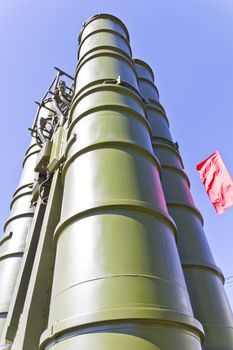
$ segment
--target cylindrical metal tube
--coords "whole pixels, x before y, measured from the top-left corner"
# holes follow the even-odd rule
[[[162,170],[162,183],[166,201],[169,212],[176,223],[179,235],[178,248],[195,317],[203,324],[206,336],[206,340],[203,345],[203,349],[208,350],[229,350],[233,348],[233,321],[231,309],[228,302],[223,285],[224,278],[218,267],[216,266],[207,241],[203,228],[203,220],[201,215],[195,206],[190,190],[189,180],[183,169],[183,163],[176,144],[173,143],[169,129],[169,124],[164,122],[164,111],[157,99],[157,93],[154,97],[146,102],[147,113],[153,136],[152,141],[155,155],[157,156],[161,164]],[[152,69],[144,62],[139,60],[135,60],[139,81],[150,75]],[[141,85],[140,90],[143,97],[147,99],[148,93]],[[153,78],[149,79],[153,84]]]
[[[79,62],[76,71],[76,87],[75,92],[79,93],[97,83],[105,83],[110,80],[122,80],[136,89],[138,89],[136,71],[131,58],[131,49],[129,43],[129,37],[128,32],[124,24],[118,19],[110,15],[105,14],[96,16],[93,17],[86,22],[80,34],[79,38],[80,44],[78,56],[79,56]]]
[[[129,36],[128,31],[124,24],[118,19],[115,19],[111,16],[106,14],[99,16],[98,15],[91,18],[86,22],[79,36],[78,60],[80,60],[90,53],[104,50],[109,50],[119,52],[130,59],[132,55],[130,44],[129,46]]]
[[[42,334],[40,349],[86,349],[102,350],[106,349],[153,350],[160,349],[201,350],[200,339],[203,335],[201,326],[193,317],[175,241],[176,228],[168,214],[160,181],[160,165],[153,154],[150,131],[145,116],[144,104],[136,90],[137,86],[124,79],[135,74],[132,63],[126,66],[120,80],[127,81],[127,86],[118,81],[100,81],[95,73],[100,71],[107,80],[121,76],[122,55],[116,58],[109,55],[109,68],[100,60],[88,68],[89,72],[88,76],[83,75],[78,67],[76,79],[82,78],[82,85],[86,89],[76,87],[76,94],[71,105],[71,122],[69,126],[66,159],[62,172],[64,186],[61,219],[55,233],[56,256],[49,318],[47,330]],[[93,22],[100,32],[103,28],[102,39],[105,43],[106,23],[124,33],[124,27],[118,19],[109,15],[102,15],[89,21],[82,32],[81,41],[85,32],[91,33]],[[115,41],[112,45],[108,42],[108,47],[114,47]],[[92,76],[92,85],[88,83]]]
[[[139,91],[143,91],[143,98],[146,100],[152,100],[155,104],[159,104],[159,93],[157,88],[154,83],[154,74],[152,70],[148,64],[141,60],[135,59],[134,60],[135,65],[136,63],[136,68],[137,72],[138,80]]]
[[[0,317],[6,318],[10,302],[18,272],[22,258],[28,230],[33,216],[34,208],[30,208],[31,195],[32,191],[32,186],[35,174],[34,169],[40,149],[33,140],[25,156],[21,179],[18,187],[14,194],[11,204],[11,211],[10,216],[5,225],[5,233],[1,242],[0,249],[0,286],[1,284],[0,293]],[[2,329],[5,322],[2,319]]]
[[[32,189],[35,178],[35,172],[34,170],[40,149],[34,138],[33,138],[29,147],[25,155],[21,177],[18,187],[13,196],[10,208],[10,215],[4,226],[4,235],[0,243],[0,322],[0,338],[4,326],[8,311],[10,302],[18,273],[25,247],[28,231],[30,227],[34,211],[34,207],[31,207]],[[42,107],[39,116],[38,121],[41,117],[45,118],[48,117],[51,112]]]

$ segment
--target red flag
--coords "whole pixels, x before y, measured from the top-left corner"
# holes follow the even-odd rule
[[[221,214],[231,206],[233,205],[233,182],[229,173],[225,166],[225,165],[218,151],[216,151],[208,158],[196,166],[207,193],[216,210],[218,214]]]

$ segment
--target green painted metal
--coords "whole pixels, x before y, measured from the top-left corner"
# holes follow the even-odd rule
[[[76,93],[80,93],[87,88],[97,84],[116,79],[120,79],[134,87],[136,89],[138,89],[136,71],[131,58],[131,49],[129,43],[129,37],[127,29],[120,20],[113,20],[112,15],[105,15],[95,16],[87,21],[82,30],[79,37],[80,44],[78,53],[79,59],[78,65],[76,71],[76,85],[75,89]]]
[[[36,207],[31,225],[28,234],[23,256],[18,275],[11,300],[4,328],[2,333],[1,340],[0,344],[5,344],[8,342],[13,342],[18,328],[19,320],[20,316],[22,312],[28,288],[29,281],[36,252],[37,246],[41,231],[41,225],[43,221],[44,214],[46,205],[43,201],[43,199],[39,199]],[[48,188],[46,192],[49,192]]]
[[[83,40],[87,47],[80,54],[76,77],[76,93],[72,103],[65,155],[66,160],[62,170],[63,194],[61,218],[54,235],[56,254],[53,283],[47,329],[41,336],[40,350],[87,349],[102,350],[106,349],[153,350],[164,349],[201,350],[200,340],[203,336],[201,324],[194,319],[176,246],[177,229],[168,213],[160,180],[160,166],[153,153],[150,130],[145,115],[145,107],[137,91],[137,80],[132,60],[128,58],[129,51],[124,39],[121,48],[118,38],[122,36],[128,41],[128,34],[123,23],[111,15],[99,15],[91,19],[85,24],[80,37],[80,47],[84,47]],[[103,35],[95,35],[94,46],[89,49],[87,38],[96,30]],[[105,36],[107,44],[105,49]]]
[[[216,265],[207,242],[203,228],[203,220],[201,215],[195,206],[190,190],[190,186],[188,178],[184,171],[181,157],[176,144],[174,144],[172,140],[166,115],[163,108],[158,102],[158,96],[156,92],[146,103],[148,120],[151,126],[153,136],[152,141],[155,155],[157,156],[161,164],[162,170],[162,183],[167,205],[170,214],[176,223],[179,232],[178,249],[195,317],[201,322],[204,328],[206,336],[206,340],[203,345],[203,349],[208,350],[228,350],[233,349],[233,320],[232,313],[225,292],[223,285],[224,279],[222,273]],[[139,81],[149,79],[151,84],[153,83],[153,76],[151,76],[151,68],[144,62],[139,60],[135,60],[136,67]],[[144,89],[144,85],[139,84],[142,96],[147,99],[148,95],[148,90]]]
[[[104,17],[97,18],[92,17],[89,24],[84,26],[82,31],[80,34],[79,41],[81,40],[78,50],[78,59],[82,58],[83,59],[89,54],[94,51],[106,49],[113,50],[116,52],[119,52],[130,59],[132,55],[131,48],[129,44],[129,36],[128,32],[126,28],[122,22],[118,24],[116,21],[112,21],[112,17],[107,15]],[[105,34],[103,38],[103,28],[105,29]]]
[[[157,88],[154,83],[154,74],[152,70],[148,64],[141,60],[135,59],[134,58],[134,62],[136,65],[138,80],[138,85],[140,93],[142,90],[143,94],[143,98],[147,101],[152,100],[156,103],[156,102],[159,103],[159,92]]]
[[[25,155],[21,178],[18,187],[13,196],[10,208],[10,215],[4,226],[5,233],[0,243],[0,325],[0,338],[4,327],[15,285],[25,248],[26,241],[33,217],[35,208],[31,206],[32,193],[32,189],[35,179],[35,173],[34,169],[36,164],[40,148],[33,137],[31,143]],[[38,121],[42,117],[46,119],[51,113],[46,108],[42,108],[39,114]]]
[[[9,312],[2,336],[2,343],[13,342],[12,349],[18,349],[29,350],[38,348],[39,340],[41,334],[47,321],[49,297],[51,288],[54,260],[54,251],[52,241],[54,230],[59,220],[60,215],[62,191],[59,168],[55,173],[52,180],[51,186],[47,186],[44,191],[43,196],[48,198],[48,203],[45,205],[43,198],[39,198],[30,230],[28,236],[27,243],[15,289],[12,299]],[[64,131],[64,126],[59,126],[53,136],[52,148],[50,151],[50,158],[47,163],[51,160],[61,157],[63,145]]]
[[[32,191],[32,184],[34,181],[34,168],[39,151],[39,148],[33,140],[26,154],[24,161],[21,179],[18,187],[14,194],[11,204],[11,209],[10,216],[4,227],[5,233],[1,241],[0,250],[0,310],[1,326],[0,333],[1,335],[4,324],[4,320],[7,316],[10,302],[23,254],[27,235],[31,222],[33,216],[34,208],[30,208],[31,195]]]
[[[38,349],[40,336],[46,326],[48,314],[52,280],[55,254],[52,239],[54,231],[60,217],[61,201],[62,196],[60,174],[58,169],[53,178],[50,191],[38,244],[33,266],[30,280],[28,285],[26,297],[15,338],[12,346],[12,350],[27,350]]]

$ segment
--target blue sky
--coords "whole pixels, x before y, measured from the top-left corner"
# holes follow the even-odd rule
[[[77,53],[77,38],[83,22],[92,15],[103,12],[111,13],[119,17],[126,25],[130,33],[133,56],[147,61],[154,70],[162,102],[170,120],[173,139],[179,143],[186,170],[191,180],[192,192],[197,206],[204,216],[206,234],[217,264],[223,271],[226,276],[233,275],[233,232],[232,227],[233,207],[221,216],[216,214],[208,199],[195,168],[197,164],[216,150],[219,151],[229,171],[233,177],[233,137],[233,0],[147,0],[141,1],[105,0],[69,0],[65,1],[45,0],[9,0],[0,2],[0,66],[1,126],[0,149],[2,170],[0,174],[0,222],[1,228],[9,213],[9,204],[20,177],[22,160],[30,139],[27,128],[31,126],[36,110],[33,100],[40,100],[54,74],[52,67],[56,65],[74,75]],[[233,307],[233,288],[226,291]]]

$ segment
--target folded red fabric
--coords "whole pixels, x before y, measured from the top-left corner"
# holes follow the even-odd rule
[[[233,182],[231,177],[218,151],[216,151],[209,157],[196,166],[196,170],[197,169],[200,175],[201,180],[205,187],[206,191],[218,214],[224,213],[227,209],[233,205]]]

